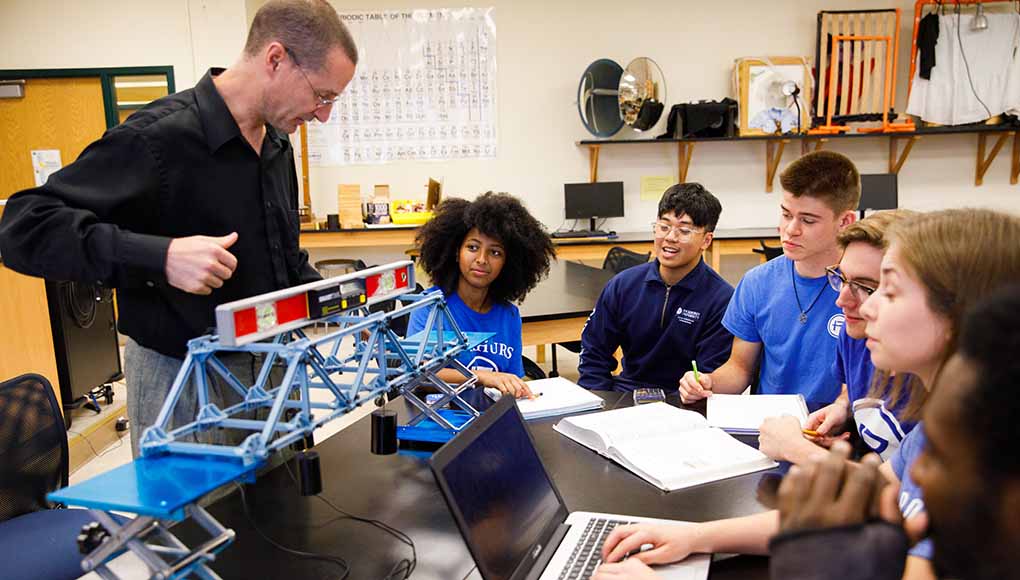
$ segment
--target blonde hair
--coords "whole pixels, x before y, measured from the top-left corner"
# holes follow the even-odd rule
[[[860,242],[883,251],[887,249],[889,244],[888,232],[893,225],[905,219],[915,217],[919,214],[915,211],[904,209],[883,211],[872,214],[862,220],[855,222],[838,233],[837,242],[841,249],[845,250],[850,244]]]
[[[891,240],[904,267],[924,286],[928,308],[949,321],[949,337],[938,357],[937,377],[946,361],[956,349],[959,331],[965,312],[977,302],[997,289],[1008,284],[1020,282],[1020,217],[985,209],[954,209],[921,214],[898,224],[891,230]],[[910,399],[903,413],[904,418],[917,418],[928,392],[919,381],[894,381],[888,389],[889,404],[893,407],[907,395]],[[876,370],[872,383],[872,395],[885,390],[891,373]]]

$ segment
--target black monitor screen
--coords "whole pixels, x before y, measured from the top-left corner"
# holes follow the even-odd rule
[[[898,205],[898,187],[897,174],[860,174],[861,184],[861,197],[858,210],[879,210],[896,209]]]
[[[462,530],[485,580],[510,578],[516,568],[525,560],[533,560],[529,553],[536,544],[545,541],[544,535],[560,507],[560,502],[528,434],[521,416],[510,408],[464,448],[442,468],[442,476],[448,487],[448,498],[462,518]]]
[[[624,217],[624,194],[623,182],[596,182],[594,183],[577,183],[564,185],[565,205],[565,219],[586,219],[596,217]]]

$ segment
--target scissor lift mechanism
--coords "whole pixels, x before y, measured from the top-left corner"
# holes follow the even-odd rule
[[[107,563],[126,549],[135,553],[148,566],[153,577],[161,580],[194,576],[210,579],[219,577],[206,565],[234,539],[234,532],[221,526],[197,501],[221,487],[239,481],[251,482],[273,453],[305,439],[318,427],[395,388],[420,412],[407,425],[414,426],[428,418],[453,435],[480,414],[459,395],[476,384],[476,377],[454,357],[490,336],[485,333],[463,333],[451,316],[440,293],[414,294],[414,266],[406,260],[222,305],[216,308],[217,334],[189,340],[188,353],[155,422],[142,433],[140,458],[122,467],[50,494],[50,500],[93,509],[100,525],[78,543],[84,547],[83,571],[94,571],[106,580],[118,578]],[[216,355],[235,352],[262,353],[263,360],[253,385],[239,380]],[[210,534],[210,539],[192,550],[167,530],[172,523],[191,518]],[[406,338],[395,335],[390,321],[422,309],[429,312],[424,331]],[[209,400],[210,375],[215,374],[240,396],[241,401],[222,410]],[[193,421],[179,426],[169,424],[185,390],[194,389],[199,406]],[[220,429],[251,433],[238,445],[198,442],[196,435]],[[470,379],[454,387],[436,374],[443,368],[455,368]],[[303,332],[309,325],[325,322],[339,327],[313,339]],[[453,402],[466,420],[452,421],[437,409]],[[428,385],[442,396],[428,405],[415,391]],[[271,387],[270,374],[276,364],[286,367],[281,385]],[[123,525],[105,511],[131,512],[137,517]],[[387,312],[369,312],[370,305],[394,301],[397,307]],[[346,340],[353,344],[353,354],[344,356],[339,351]],[[313,390],[327,394],[312,401]]]

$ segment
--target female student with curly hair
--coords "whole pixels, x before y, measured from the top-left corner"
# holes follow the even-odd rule
[[[494,336],[457,358],[477,375],[480,384],[517,397],[527,397],[532,395],[523,380],[521,317],[515,302],[520,302],[548,272],[554,250],[551,239],[540,222],[531,215],[519,200],[507,194],[488,192],[471,201],[455,198],[444,201],[437,209],[435,216],[421,228],[416,239],[419,246],[421,266],[444,296],[450,313],[464,332],[495,332]],[[427,319],[425,311],[419,310],[412,315],[408,330],[409,335],[423,330]],[[443,380],[453,383],[463,382],[466,378],[454,369],[445,369],[439,373]]]
[[[867,347],[877,369],[872,384],[885,391],[891,373],[910,373],[917,379],[904,383],[894,382],[888,397],[893,408],[904,396],[908,400],[901,416],[915,419],[946,361],[955,350],[962,318],[967,309],[999,288],[1020,281],[1020,217],[983,209],[954,209],[924,214],[896,225],[891,234],[892,241],[881,263],[881,280],[878,288],[859,309],[866,322]],[[608,564],[593,577],[602,580],[616,577],[639,578],[654,577],[646,565],[680,560],[692,553],[734,552],[741,553],[767,553],[770,539],[780,530],[777,510],[759,514],[680,527],[642,524],[617,528],[607,539],[602,554]],[[899,507],[907,519],[924,510],[923,498],[908,471],[924,447],[924,430],[918,427],[911,430],[894,455],[879,469],[892,483],[900,485]],[[932,554],[929,542],[923,542],[910,550],[903,578],[913,579],[935,578],[930,562]],[[624,554],[647,543],[655,547],[620,563]]]

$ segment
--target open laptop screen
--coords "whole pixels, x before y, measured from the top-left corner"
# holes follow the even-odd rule
[[[521,416],[512,402],[503,400],[434,456],[433,461],[448,501],[480,571],[486,580],[510,578],[521,564],[533,562],[541,544],[566,514],[534,447]]]

